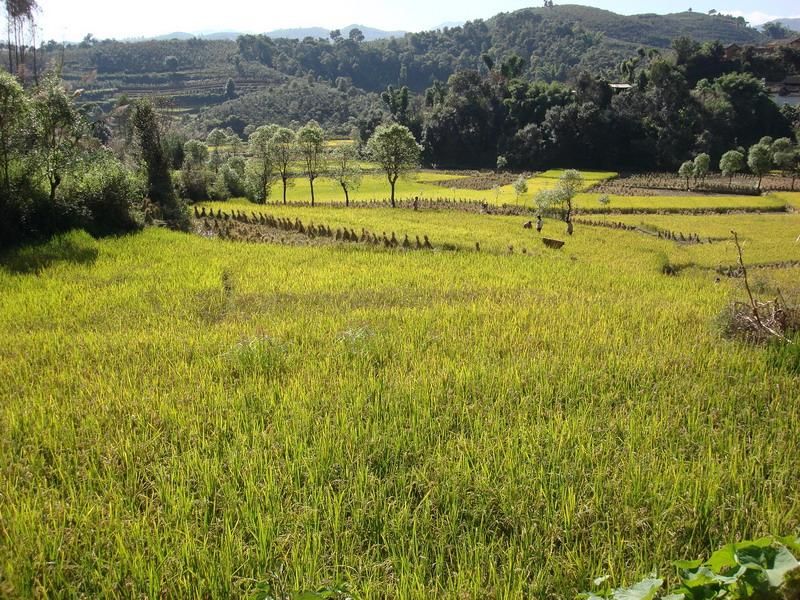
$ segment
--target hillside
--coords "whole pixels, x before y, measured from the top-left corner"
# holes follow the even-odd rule
[[[764,40],[764,35],[754,28],[746,27],[741,20],[721,15],[710,15],[694,12],[684,12],[664,15],[654,14],[642,14],[627,16],[592,7],[576,5],[560,5],[549,8],[530,8],[496,16],[493,20],[512,17],[516,20],[537,18],[577,23],[588,30],[603,33],[606,37],[641,45],[664,48],[668,47],[673,39],[683,36],[690,37],[698,41],[707,41],[718,40],[724,43],[756,43]]]
[[[531,80],[570,81],[582,70],[617,78],[617,66],[643,46],[667,49],[675,37],[688,36],[700,41],[719,40],[725,43],[756,43],[765,40],[764,34],[731,17],[688,12],[665,15],[648,14],[624,16],[608,11],[573,4],[548,8],[528,8],[453,27],[369,41],[370,37],[399,34],[359,26],[366,39],[349,39],[350,26],[340,29],[342,37],[331,41],[328,29],[278,31],[263,35],[244,35],[234,41],[226,39],[167,39],[136,42],[102,41],[89,47],[71,46],[62,54],[58,47],[45,54],[45,62],[53,68],[64,60],[63,75],[74,87],[85,89],[84,97],[108,110],[120,96],[160,95],[168,98],[176,112],[226,120],[238,116],[248,122],[269,118],[282,123],[303,118],[302,111],[346,132],[357,113],[381,108],[376,95],[390,85],[405,85],[420,94],[436,80],[443,81],[458,70],[483,68],[483,53],[500,62],[514,53],[524,60],[522,76]],[[227,97],[224,88],[229,78],[234,80],[235,94]],[[291,90],[310,94],[297,101],[290,101]],[[299,77],[302,85],[288,85]],[[224,32],[209,38],[233,35]],[[184,37],[179,33],[172,33],[171,38]]]
[[[781,18],[774,21],[779,23],[785,27],[795,32],[800,32],[800,17],[796,18]]]

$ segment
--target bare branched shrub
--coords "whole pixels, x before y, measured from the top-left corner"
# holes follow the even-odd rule
[[[746,266],[744,262],[742,250],[737,233],[732,231],[738,254],[739,268],[748,297],[748,302],[735,302],[729,307],[725,320],[725,333],[729,336],[747,340],[752,343],[766,343],[772,341],[777,341],[788,344],[794,344],[791,336],[800,331],[800,306],[789,305],[779,292],[774,300],[764,301],[756,299],[752,291]]]

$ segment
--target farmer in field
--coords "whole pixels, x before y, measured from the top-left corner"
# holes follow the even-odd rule
[[[543,220],[541,215],[537,215],[537,223],[536,228],[538,233],[541,233],[543,228]]]

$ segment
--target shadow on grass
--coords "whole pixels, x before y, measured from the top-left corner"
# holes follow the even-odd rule
[[[96,240],[81,229],[56,236],[44,243],[24,247],[6,252],[0,255],[0,267],[11,273],[19,274],[32,273],[39,273],[51,265],[58,262],[66,262],[80,264],[93,264],[99,254],[99,246]]]

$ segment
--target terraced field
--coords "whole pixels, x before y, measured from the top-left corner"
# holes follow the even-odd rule
[[[648,214],[583,215],[573,236],[565,236],[563,223],[547,218],[542,234],[567,242],[561,251],[545,248],[536,230],[522,228],[528,217],[447,210],[253,205],[241,200],[203,205],[204,210],[269,214],[288,221],[430,239],[434,249],[410,250],[292,233],[300,244],[279,243],[289,232],[276,228],[271,243],[250,243],[151,229],[133,236],[95,241],[79,235],[51,249],[51,259],[33,273],[11,268],[45,249],[4,257],[0,280],[0,596],[253,598],[260,589],[280,598],[292,591],[347,588],[354,598],[571,598],[604,573],[620,584],[656,570],[670,577],[672,559],[700,557],[730,540],[797,532],[800,525],[800,446],[800,373],[772,350],[724,337],[720,323],[730,302],[745,298],[741,280],[716,271],[737,261],[729,230],[740,232],[748,262],[777,264],[752,272],[756,292],[798,298],[800,214],[655,214],[651,198],[629,201]],[[657,236],[659,231],[695,233],[713,243],[677,242]],[[404,192],[437,188],[433,174],[422,173]],[[800,194],[747,199],[748,202],[800,204]],[[660,197],[658,210],[680,208],[680,202]],[[623,198],[612,198],[609,210],[622,209]],[[333,186],[319,194],[335,202]],[[608,227],[618,221],[634,229]]]

